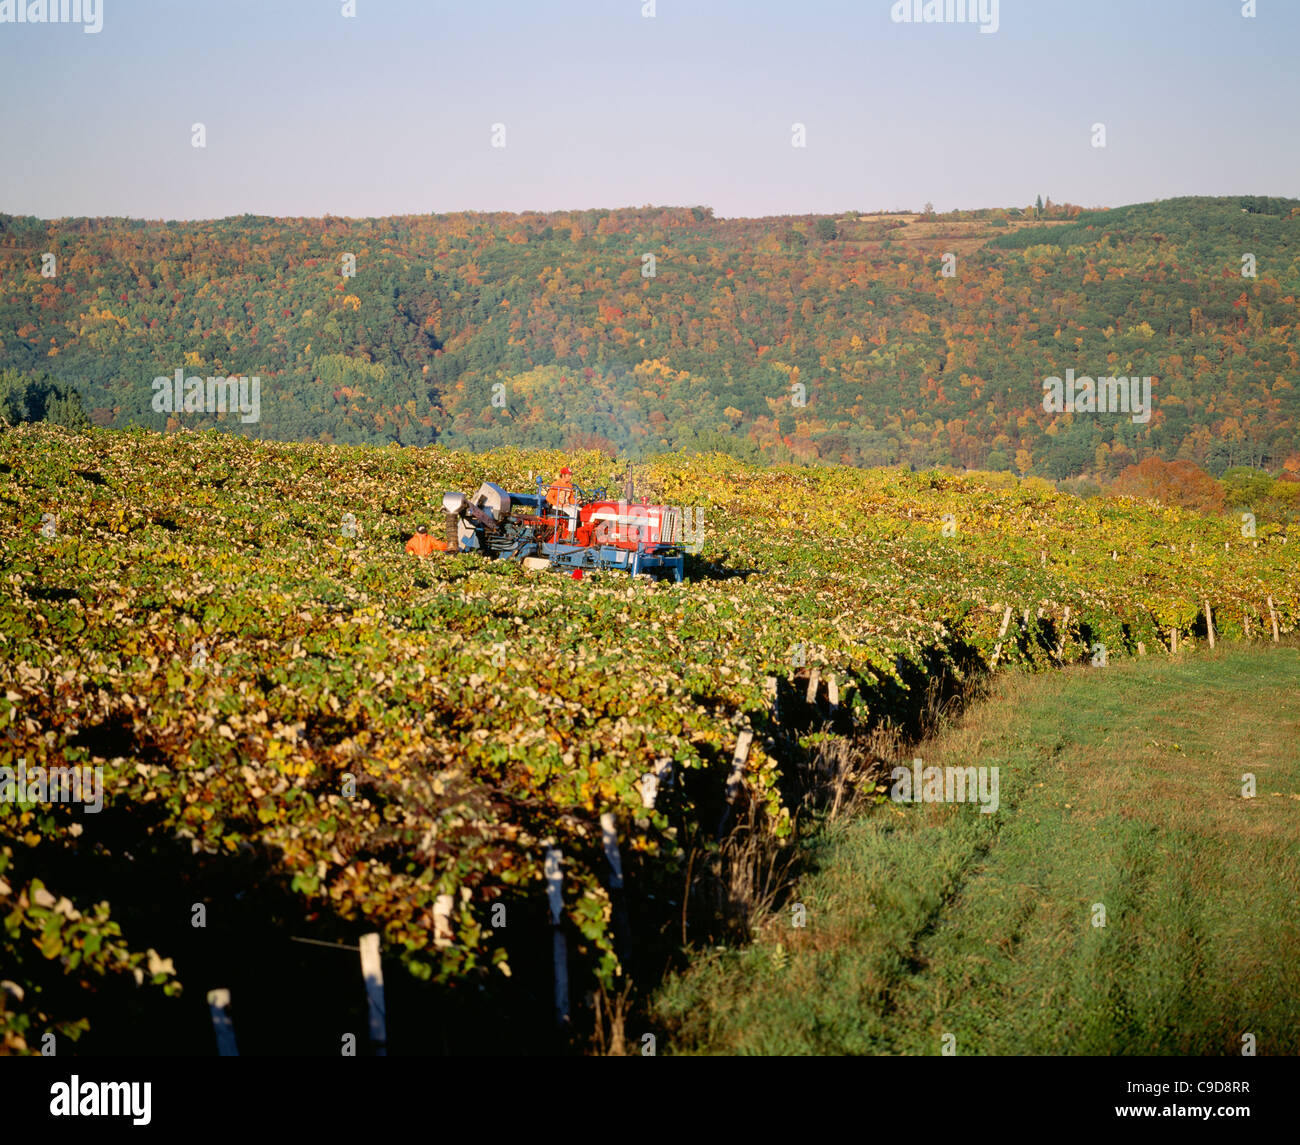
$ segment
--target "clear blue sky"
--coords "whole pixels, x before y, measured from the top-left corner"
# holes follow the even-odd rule
[[[972,24],[895,23],[892,0],[657,0],[655,18],[643,18],[641,0],[356,0],[356,18],[342,16],[343,0],[101,0],[103,25],[96,35],[67,24],[0,23],[0,212],[54,217],[92,215],[187,219],[242,214],[315,216],[704,204],[722,217],[900,208],[1023,205],[1038,193],[1092,207],[1191,194],[1300,195],[1300,0],[1259,0],[1256,18],[1242,18],[1242,0],[999,0],[997,31],[988,35]],[[1107,148],[1090,146],[1092,123],[1106,124]],[[791,147],[792,124],[806,125],[807,147]],[[190,146],[195,121],[206,126],[206,149]],[[506,126],[506,148],[491,147],[492,124]]]

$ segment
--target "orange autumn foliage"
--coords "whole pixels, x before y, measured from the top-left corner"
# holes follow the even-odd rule
[[[1155,455],[1122,470],[1111,488],[1115,494],[1155,500],[1165,504],[1207,512],[1222,511],[1225,497],[1224,490],[1214,478],[1192,462],[1184,461],[1167,462]]]

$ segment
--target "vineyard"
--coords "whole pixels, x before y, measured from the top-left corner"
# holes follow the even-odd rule
[[[810,728],[792,753],[777,730],[771,679],[835,681],[842,734],[905,721],[933,679],[959,682],[984,670],[1167,655],[1210,641],[1283,638],[1300,624],[1296,550],[1279,524],[1198,515],[1131,500],[1079,500],[1036,478],[837,468],[751,467],[721,455],[658,457],[637,470],[638,491],[703,512],[705,538],[681,585],[597,572],[578,580],[466,555],[414,558],[403,547],[418,524],[439,525],[441,493],[489,481],[524,490],[568,462],[582,485],[615,485],[621,471],[604,455],[282,444],[212,433],[84,432],[30,424],[0,434],[0,768],[103,767],[103,812],[12,798],[0,803],[0,966],[9,983],[0,1016],[6,1052],[37,1052],[47,1030],[92,1048],[214,984],[195,911],[240,951],[239,919],[329,942],[378,931],[385,957],[457,1014],[548,1012],[546,848],[557,848],[576,1012],[588,991],[612,997],[639,971],[637,950],[711,936],[710,922],[683,923],[697,853],[713,849],[738,738],[753,731],[734,817],[780,837],[792,831],[794,769],[828,732]],[[616,825],[630,915],[621,915],[600,825],[607,813]]]

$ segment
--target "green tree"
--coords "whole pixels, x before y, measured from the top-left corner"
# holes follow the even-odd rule
[[[72,429],[86,428],[91,424],[82,404],[81,395],[69,385],[43,375],[28,376],[14,370],[2,370],[0,374],[0,418],[10,423],[45,421]]]

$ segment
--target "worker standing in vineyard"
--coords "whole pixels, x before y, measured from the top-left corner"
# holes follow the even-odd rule
[[[437,540],[429,535],[427,526],[420,525],[413,536],[406,542],[406,551],[412,555],[421,556],[430,556],[435,552],[446,551],[449,547],[447,542]]]

